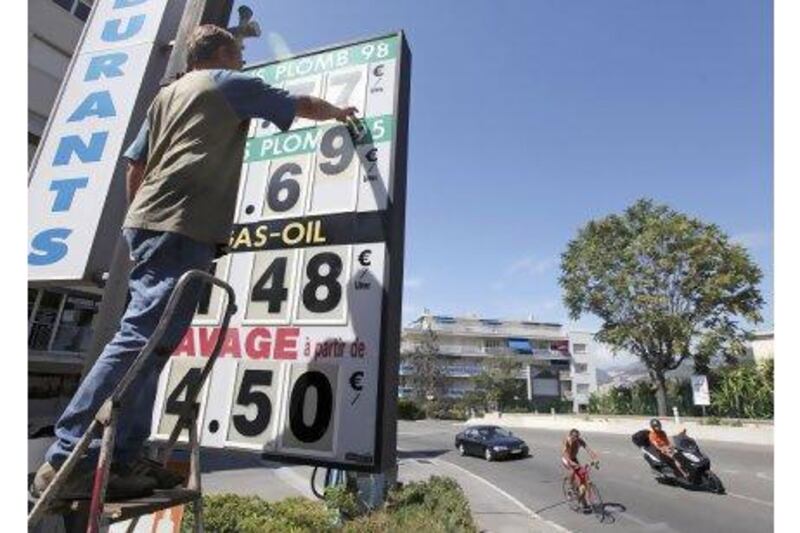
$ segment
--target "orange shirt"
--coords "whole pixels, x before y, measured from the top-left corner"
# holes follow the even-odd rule
[[[649,441],[654,447],[658,448],[669,447],[670,443],[669,439],[666,434],[663,430],[655,430],[651,429],[649,433]]]

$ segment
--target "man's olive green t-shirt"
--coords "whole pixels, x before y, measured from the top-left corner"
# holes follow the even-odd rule
[[[295,102],[287,93],[269,86],[259,78],[230,70],[196,70],[188,73],[159,92],[153,101],[137,138],[125,153],[126,158],[139,162],[146,161],[143,180],[130,206],[123,227],[180,233],[201,242],[212,244],[227,243],[233,219],[249,122],[250,118],[261,118],[272,122],[284,132],[290,127],[295,115]]]

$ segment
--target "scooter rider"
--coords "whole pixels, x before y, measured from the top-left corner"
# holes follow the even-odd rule
[[[650,431],[648,437],[650,444],[656,449],[662,460],[672,467],[673,470],[678,472],[683,478],[687,479],[688,475],[680,464],[675,458],[675,449],[671,444],[669,438],[663,430],[660,420],[653,418],[650,422]]]

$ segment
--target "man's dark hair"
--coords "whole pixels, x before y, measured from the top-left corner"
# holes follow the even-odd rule
[[[569,431],[569,435],[571,436],[575,436],[576,437],[580,435],[579,431],[576,429],[574,428]]]
[[[236,41],[233,35],[225,29],[215,25],[207,24],[196,28],[189,39],[187,57],[187,65],[191,70],[197,63],[210,60],[218,49],[227,46],[238,46]]]

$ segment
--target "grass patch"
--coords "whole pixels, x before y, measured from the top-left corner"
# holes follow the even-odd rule
[[[358,516],[358,506],[353,495],[336,488],[326,493],[326,501],[314,501],[303,498],[291,498],[276,502],[268,502],[253,496],[241,496],[230,494],[204,496],[204,524],[206,531],[217,533],[298,533],[302,532],[327,533],[339,532],[350,533],[398,533],[402,532],[429,533],[478,533],[462,488],[453,479],[435,476],[426,481],[410,483],[399,489],[390,491],[384,509]],[[193,532],[193,514],[188,507],[183,518],[181,532]]]

